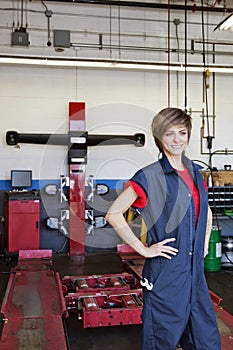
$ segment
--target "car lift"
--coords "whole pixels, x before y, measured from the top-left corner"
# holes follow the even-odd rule
[[[50,349],[64,350],[68,348],[63,322],[63,318],[68,316],[66,306],[64,301],[61,283],[59,274],[54,271],[52,260],[52,250],[32,250],[28,251],[24,251],[19,251],[18,265],[12,269],[1,308],[2,320],[4,323],[0,343],[0,349],[5,350],[30,349],[35,349],[52,350]]]
[[[6,141],[8,145],[14,146],[20,143],[28,143],[54,145],[64,145],[68,146],[69,181],[67,181],[69,188],[69,244],[69,251],[70,255],[85,255],[85,202],[86,198],[85,193],[85,165],[87,161],[87,146],[106,145],[134,145],[140,147],[145,145],[145,135],[141,133],[133,135],[90,135],[85,129],[85,102],[69,102],[69,134],[33,134],[19,133],[15,131],[7,131],[6,136]]]

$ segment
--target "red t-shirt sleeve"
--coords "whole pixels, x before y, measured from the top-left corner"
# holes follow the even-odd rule
[[[127,182],[126,182],[124,186],[124,189],[128,188],[130,185],[136,193],[137,193],[138,197],[133,204],[134,207],[143,208],[144,208],[147,202],[147,197],[144,191],[140,185],[139,185],[135,182],[131,180]]]
[[[208,182],[204,181],[204,189],[206,192],[208,185],[207,187],[207,183]]]

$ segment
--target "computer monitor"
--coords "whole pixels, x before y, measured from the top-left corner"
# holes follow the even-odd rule
[[[32,186],[32,170],[11,170],[11,187],[17,189],[21,190]]]

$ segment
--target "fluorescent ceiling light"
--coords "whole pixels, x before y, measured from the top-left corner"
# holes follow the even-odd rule
[[[189,72],[204,72],[207,67],[204,67],[203,64],[189,64],[186,66],[180,63],[172,63],[169,65],[165,62],[137,61],[115,60],[86,59],[69,58],[67,57],[60,58],[49,56],[50,57],[28,56],[20,56],[0,55],[0,65],[29,66],[45,67],[76,68],[99,69],[122,70],[154,71],[164,71]],[[233,65],[219,65],[213,64],[208,66],[208,68],[211,73],[224,73],[233,74]]]
[[[233,31],[233,13],[232,13],[229,15],[220,22],[214,29],[214,30],[218,29],[223,30],[228,30]]]

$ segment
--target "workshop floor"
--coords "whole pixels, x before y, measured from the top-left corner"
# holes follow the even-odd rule
[[[108,350],[129,350],[133,347],[134,350],[140,350],[141,325],[98,328],[83,329],[81,321],[78,321],[76,315],[72,315],[64,321],[67,333],[70,350],[101,350],[104,348]],[[56,271],[60,273],[61,278],[67,275],[85,275],[94,274],[117,273],[122,272],[120,260],[117,254],[113,253],[100,253],[98,254],[89,254],[84,257],[71,257],[65,254],[60,254],[53,257],[54,264]],[[232,294],[233,286],[233,267],[216,272],[206,273],[207,281],[210,290],[222,298],[221,306],[233,315],[233,298]],[[10,265],[6,265],[3,259],[0,262],[1,281],[0,284],[0,302],[4,296],[10,270],[14,265],[14,260]]]

